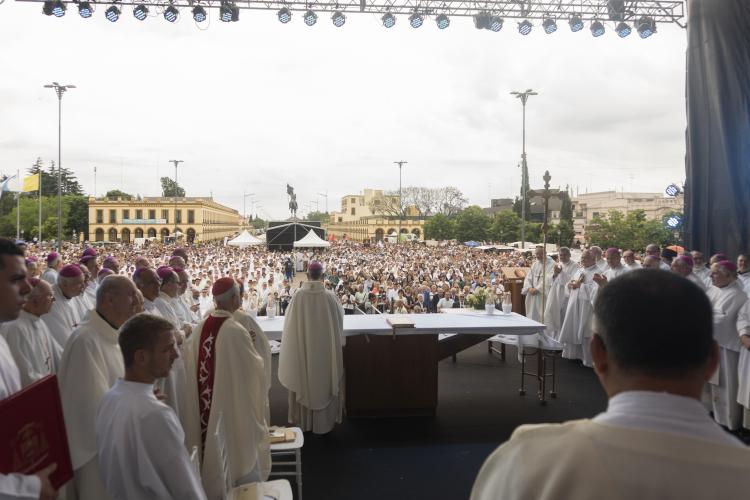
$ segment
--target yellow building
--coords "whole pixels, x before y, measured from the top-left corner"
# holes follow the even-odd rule
[[[206,197],[147,197],[139,200],[120,197],[99,199],[89,197],[89,240],[96,242],[131,242],[136,238],[156,238],[160,241],[176,232],[183,234],[186,242],[197,242],[219,240],[232,235],[238,231],[241,221],[241,215],[235,210],[217,203]]]
[[[383,190],[364,189],[362,194],[344,196],[341,200],[341,210],[332,212],[330,216],[330,221],[325,227],[328,233],[338,239],[346,237],[358,241],[380,241],[391,235],[395,236],[399,231],[403,234],[410,234],[418,240],[424,240],[424,226],[426,218],[418,215],[417,207],[407,207],[405,216],[399,222],[398,209],[398,195],[384,195]]]

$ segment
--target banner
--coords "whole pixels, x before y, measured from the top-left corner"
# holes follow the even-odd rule
[[[9,192],[10,190],[10,181],[16,177],[16,175],[12,175],[14,176],[6,177],[4,180],[0,181],[0,197],[1,199],[3,193],[5,192]]]
[[[30,192],[39,190],[39,183],[40,173],[39,173],[23,178],[23,187],[22,192]]]

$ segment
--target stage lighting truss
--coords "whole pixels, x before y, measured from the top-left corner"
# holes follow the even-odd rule
[[[346,16],[340,11],[339,12],[338,10],[333,13],[331,18],[332,22],[335,27],[341,27],[345,24],[346,20]]]
[[[145,4],[141,4],[134,7],[133,11],[133,15],[136,19],[141,21],[145,20],[148,16],[148,12],[149,12],[148,8]]]
[[[413,28],[421,27],[426,16],[433,16],[442,30],[458,17],[471,17],[477,28],[500,32],[504,20],[518,20],[521,34],[528,34],[536,23],[540,24],[546,33],[554,33],[559,23],[567,21],[572,32],[579,32],[587,25],[591,27],[593,36],[601,36],[606,31],[603,23],[611,23],[614,32],[621,36],[627,32],[625,25],[638,32],[640,38],[647,38],[654,34],[658,23],[671,24],[686,28],[686,9],[684,0],[560,0],[541,2],[514,0],[490,0],[481,4],[464,0],[389,0],[385,2],[365,2],[361,0],[270,0],[246,0],[236,3],[230,0],[102,0],[95,3],[104,6],[106,18],[113,22],[118,20],[122,7],[135,8],[143,4],[164,14],[168,21],[176,20],[180,10],[189,8],[197,22],[206,21],[208,9],[219,9],[219,19],[225,22],[238,21],[240,9],[275,10],[281,23],[290,22],[293,12],[300,12],[305,23],[310,26],[315,24],[320,13],[331,13],[334,24],[338,26],[345,17],[357,13],[379,15],[385,27],[393,27],[397,16],[406,16]],[[43,14],[62,17],[68,4],[76,3],[81,17],[91,17],[94,3],[78,0],[16,0],[20,2],[36,2],[42,4]]]

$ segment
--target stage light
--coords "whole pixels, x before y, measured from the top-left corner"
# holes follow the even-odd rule
[[[384,27],[388,28],[392,28],[396,24],[396,20],[395,16],[390,13],[387,13],[382,16],[382,22]]]
[[[444,14],[441,14],[436,17],[436,21],[437,27],[440,29],[444,29],[450,26],[450,20],[448,16]]]
[[[497,16],[491,16],[490,19],[489,29],[494,32],[498,32],[502,29],[503,25],[503,19]]]
[[[90,3],[88,2],[80,2],[78,6],[79,14],[82,18],[90,18],[93,14],[93,9]]]
[[[490,29],[490,23],[491,17],[489,13],[485,12],[479,12],[473,16],[476,29]]]
[[[165,10],[163,14],[164,18],[168,21],[173,23],[178,19],[179,15],[179,11],[173,5],[169,5]]]
[[[647,38],[654,34],[657,31],[655,22],[652,18],[644,16],[637,23],[636,27],[640,37],[643,39]]]
[[[136,19],[142,21],[146,19],[148,15],[148,9],[146,5],[142,4],[136,6],[133,10],[133,14]]]
[[[291,12],[288,8],[284,7],[285,8],[280,9],[277,14],[278,19],[281,23],[285,24],[291,21],[292,16]]]
[[[346,16],[340,11],[335,11],[332,16],[332,23],[333,23],[335,27],[341,27],[345,24],[346,20]]]
[[[626,23],[624,21],[619,23],[615,29],[616,32],[620,38],[624,38],[630,35],[632,31],[631,27]]]
[[[45,1],[43,5],[43,13],[48,16],[52,16],[53,3],[55,2],[51,1]]]
[[[223,22],[234,22],[238,21],[239,17],[239,10],[237,6],[232,3],[224,1],[220,8],[220,20]]]
[[[424,19],[422,15],[418,13],[414,12],[409,18],[409,21],[412,28],[417,28],[421,27],[424,21]]]
[[[200,5],[196,5],[192,10],[193,17],[196,22],[202,22],[206,21],[207,17],[207,15],[205,9]]]
[[[679,187],[675,184],[670,184],[665,190],[665,192],[668,196],[673,197],[677,196],[681,191]]]
[[[527,20],[521,21],[523,22],[518,23],[518,30],[520,34],[524,35],[528,35],[531,31],[533,27],[532,23]]]
[[[66,6],[61,0],[57,0],[52,3],[52,14],[56,17],[63,17],[65,14],[66,10]]]
[[[557,29],[557,25],[555,20],[551,18],[546,18],[542,23],[545,33],[549,34],[554,33]]]
[[[590,29],[593,36],[596,37],[602,36],[605,32],[605,28],[603,24],[599,21],[595,20],[591,25]]]
[[[682,218],[678,215],[673,215],[668,218],[667,218],[665,222],[666,226],[672,229],[676,229],[680,227],[682,223]]]
[[[106,19],[112,22],[116,22],[119,19],[120,11],[115,5],[111,5],[105,12],[105,15]]]
[[[570,18],[569,23],[572,32],[576,32],[580,31],[584,28],[584,24],[582,18],[579,16],[575,15]]]
[[[316,24],[317,20],[317,14],[311,10],[307,10],[304,14],[303,17],[304,23],[308,26],[312,26]]]

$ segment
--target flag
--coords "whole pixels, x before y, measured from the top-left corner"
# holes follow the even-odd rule
[[[0,197],[1,199],[3,193],[6,192],[10,191],[10,189],[9,185],[10,181],[16,177],[16,175],[12,175],[14,176],[7,177],[2,181],[0,181]]]
[[[40,173],[36,173],[23,179],[23,185],[22,192],[30,192],[39,190]]]

